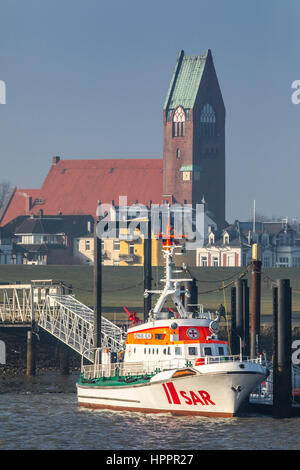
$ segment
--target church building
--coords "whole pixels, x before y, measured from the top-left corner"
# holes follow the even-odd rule
[[[163,143],[163,158],[131,159],[64,159],[53,156],[52,165],[40,189],[13,188],[0,212],[0,225],[4,226],[20,215],[38,216],[41,212],[45,215],[95,215],[98,201],[109,204],[113,201],[118,206],[120,197],[126,196],[128,206],[137,203],[147,205],[151,203],[160,204],[167,200],[171,203],[188,204],[195,206],[205,200],[210,216],[216,223],[219,230],[225,227],[225,109],[212,57],[211,50],[201,55],[186,55],[183,50],[179,53],[163,109],[164,138]]]

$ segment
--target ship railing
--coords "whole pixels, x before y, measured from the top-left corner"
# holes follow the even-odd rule
[[[184,358],[180,359],[174,359],[158,361],[140,362],[131,362],[99,363],[99,358],[96,358],[95,363],[90,365],[82,365],[81,370],[83,377],[87,379],[117,376],[115,375],[124,376],[130,376],[150,374],[157,373],[166,370],[196,366],[196,359],[188,359]],[[208,356],[202,357],[204,365],[228,362],[241,362],[239,361],[263,364],[262,357],[253,358],[249,357],[242,357],[239,355],[235,355],[231,356]]]
[[[124,363],[120,363],[120,375],[126,376],[127,375],[132,375],[149,374],[156,373],[167,370],[187,367],[192,364],[185,359],[171,359],[173,360],[152,361],[146,362],[128,363],[130,362]]]
[[[117,375],[122,376],[136,376],[156,373],[167,370],[187,367],[192,365],[191,362],[184,359],[175,359],[166,361],[139,362],[113,363],[86,365],[82,365],[81,370],[84,379],[88,379],[108,377],[112,377]]]
[[[203,363],[206,364],[218,363],[229,362],[247,362],[263,364],[263,360],[262,356],[256,357],[254,358],[246,356],[236,355],[227,356],[221,355],[223,356],[207,356],[203,357]],[[196,359],[192,362],[195,364],[197,360]]]

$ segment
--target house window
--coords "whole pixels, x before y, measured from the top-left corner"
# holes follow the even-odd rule
[[[179,159],[180,157],[180,149],[177,148],[176,151],[176,158]]]
[[[226,235],[224,237],[224,244],[229,244],[229,237],[230,236]]]
[[[287,257],[279,257],[279,261],[278,265],[282,267],[288,267],[289,263],[289,258]]]
[[[219,262],[218,257],[213,257],[212,260],[212,264],[214,267],[218,267],[219,266]]]
[[[132,256],[134,255],[134,244],[130,244],[129,247],[129,255]]]
[[[173,137],[184,137],[185,133],[185,113],[182,107],[179,106],[175,111],[173,118]]]
[[[270,257],[268,256],[264,256],[263,259],[263,267],[270,267]]]
[[[85,251],[90,251],[91,247],[90,249],[90,240],[86,240],[85,243]]]
[[[214,233],[210,233],[209,236],[209,244],[213,244],[215,241],[215,237]]]
[[[293,257],[293,267],[300,267],[300,257]]]
[[[216,117],[215,112],[213,108],[210,104],[205,104],[202,109],[200,117],[200,133],[201,137],[214,137],[216,132]]]
[[[120,249],[120,241],[118,240],[114,240],[113,243],[113,248],[115,251],[119,251]]]
[[[202,266],[204,267],[208,265],[207,258],[206,256],[202,256],[201,259],[201,266]]]

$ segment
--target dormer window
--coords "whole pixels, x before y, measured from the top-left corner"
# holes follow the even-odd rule
[[[209,244],[214,244],[215,240],[215,236],[213,232],[212,231],[209,235]]]
[[[224,245],[230,244],[229,243],[229,237],[228,233],[225,233],[223,237],[223,241]]]
[[[173,137],[184,137],[185,133],[185,113],[182,107],[180,105],[175,111],[173,118]]]

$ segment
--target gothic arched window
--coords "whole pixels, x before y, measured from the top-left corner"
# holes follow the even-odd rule
[[[185,113],[182,107],[178,106],[174,113],[173,120],[173,137],[183,137],[185,134]]]
[[[210,104],[205,104],[202,109],[200,117],[200,133],[202,137],[213,137],[215,136],[216,126],[216,117],[215,112],[213,108]]]

